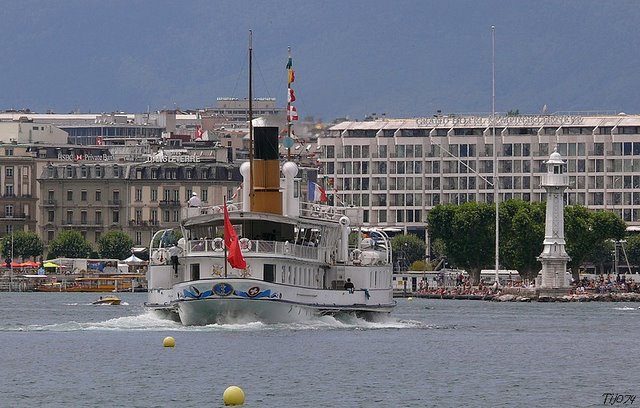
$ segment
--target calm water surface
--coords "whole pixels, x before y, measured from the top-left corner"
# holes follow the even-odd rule
[[[222,394],[228,385],[239,385],[246,393],[245,407],[605,407],[603,393],[640,395],[640,371],[638,367],[640,303],[497,303],[478,301],[399,299],[398,307],[387,319],[374,323],[348,317],[338,319],[327,317],[302,324],[272,325],[249,323],[186,328],[157,318],[142,307],[146,294],[119,294],[125,304],[119,306],[91,305],[100,294],[46,293],[0,293],[0,407],[223,407]],[[175,337],[176,348],[162,348],[162,339],[167,336]],[[632,404],[640,405],[640,397]]]

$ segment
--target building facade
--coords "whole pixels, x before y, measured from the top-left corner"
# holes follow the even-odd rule
[[[192,154],[175,155],[157,155],[143,162],[127,163],[112,161],[108,158],[102,161],[86,161],[78,160],[65,163],[49,163],[43,170],[39,178],[41,223],[39,232],[46,246],[63,230],[76,230],[96,248],[96,244],[101,235],[111,230],[120,230],[128,234],[137,246],[147,246],[154,233],[160,229],[179,227],[182,209],[186,207],[188,198],[195,192],[200,196],[203,205],[223,204],[223,196],[231,197],[240,183],[239,165],[222,162]]]
[[[37,224],[37,201],[36,162],[26,146],[15,143],[0,143],[0,194],[2,201],[0,208],[0,237],[14,232],[23,231],[36,232]]]
[[[518,199],[538,202],[547,199],[540,180],[546,171],[545,162],[555,147],[565,160],[569,186],[564,195],[564,204],[580,204],[589,208],[614,211],[630,226],[640,225],[640,115],[610,114],[606,115],[576,115],[496,116],[494,121],[491,116],[436,116],[427,118],[344,122],[331,127],[317,142],[323,149],[319,159],[324,187],[333,194],[338,202],[364,206],[365,224],[399,229],[424,236],[427,212],[434,206],[441,203],[494,202],[493,179],[493,148],[497,149],[499,200]]]

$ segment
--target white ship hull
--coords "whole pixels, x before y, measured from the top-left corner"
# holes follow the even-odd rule
[[[179,283],[170,290],[175,300],[163,305],[156,304],[156,309],[166,316],[176,313],[183,325],[198,325],[219,324],[249,321],[261,321],[267,323],[285,323],[302,321],[328,314],[351,313],[367,318],[380,314],[390,313],[396,302],[389,296],[388,291],[362,290],[347,291],[325,290],[305,288],[266,282],[254,279],[236,278],[228,279],[220,278]]]

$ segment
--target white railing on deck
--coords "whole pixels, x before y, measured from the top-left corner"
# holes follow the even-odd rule
[[[243,253],[260,254],[277,255],[288,256],[318,261],[319,248],[306,245],[299,245],[286,242],[282,242],[261,240],[249,240],[246,248],[241,249]],[[191,240],[186,242],[186,253],[188,254],[212,252],[216,253],[220,253],[224,251],[224,244],[216,246],[213,239],[205,239],[201,240]]]
[[[307,218],[312,218],[328,220],[338,220],[341,216],[345,215],[346,207],[334,206],[311,202],[300,202],[300,215]],[[223,205],[214,205],[212,206],[182,208],[181,213],[182,219],[185,219],[202,215],[223,214]],[[227,206],[228,210],[230,213],[242,210],[242,203],[232,203]]]
[[[184,219],[202,215],[222,214],[224,205],[213,205],[211,206],[207,206],[182,208],[181,213],[182,220]],[[234,203],[236,202],[229,204],[228,203],[227,208],[230,213],[232,212],[241,211],[242,207],[242,203]]]

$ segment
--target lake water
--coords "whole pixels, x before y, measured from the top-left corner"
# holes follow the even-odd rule
[[[374,323],[348,317],[338,319],[326,317],[303,324],[269,325],[254,323],[186,328],[157,318],[142,308],[147,294],[119,293],[124,302],[121,306],[91,305],[100,294],[80,293],[0,293],[0,407],[223,407],[222,394],[229,385],[239,385],[246,394],[245,407],[581,407],[611,406],[603,394],[640,395],[640,371],[637,363],[640,334],[640,303],[499,303],[475,301],[400,299],[397,309],[385,320]],[[162,341],[167,335],[176,338],[176,348],[163,348]]]

